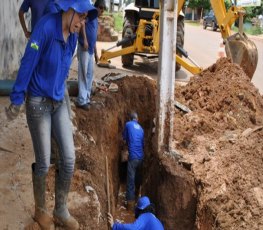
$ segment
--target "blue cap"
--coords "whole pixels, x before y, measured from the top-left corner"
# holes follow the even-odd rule
[[[88,17],[91,21],[92,20],[97,17],[98,13],[97,9],[90,3],[90,0],[56,0],[55,3],[60,9],[64,11],[68,11],[71,7],[75,12],[80,13],[88,13]]]
[[[145,208],[151,204],[149,198],[146,196],[141,197],[139,200],[138,200],[136,208],[140,209],[141,210],[145,209]]]

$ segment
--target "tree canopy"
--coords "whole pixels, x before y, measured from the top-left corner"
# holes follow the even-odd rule
[[[211,8],[210,0],[189,0],[185,2],[187,2],[187,6],[193,9],[196,8],[201,8],[205,10],[210,10]],[[258,15],[263,14],[263,0],[261,0],[261,6],[255,7],[247,7],[245,8],[247,13],[247,17],[250,18],[254,17]],[[232,4],[232,2],[236,2],[234,1],[228,0],[224,0],[226,7],[227,10]]]
[[[201,8],[209,10],[211,8],[210,1],[211,0],[189,0],[188,3],[188,7],[193,8],[191,9],[197,8]]]

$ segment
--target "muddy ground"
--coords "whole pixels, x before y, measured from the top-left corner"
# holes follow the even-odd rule
[[[263,229],[263,138],[263,98],[238,66],[230,63],[225,59],[220,59],[217,63],[191,79],[187,86],[176,86],[176,100],[189,108],[192,111],[187,113],[177,108],[174,124],[174,135],[173,140],[176,147],[175,152],[156,153],[156,146],[154,120],[155,116],[156,80],[143,76],[130,76],[110,82],[118,84],[118,92],[112,92],[103,87],[97,88],[92,99],[94,103],[89,111],[77,110],[72,102],[75,146],[76,150],[76,168],[69,196],[69,207],[71,212],[79,221],[82,229],[107,229],[106,217],[107,207],[105,160],[108,159],[110,188],[110,204],[114,217],[120,220],[132,220],[132,215],[126,211],[123,205],[123,184],[125,184],[125,167],[120,160],[120,154],[124,146],[120,136],[130,109],[136,110],[139,115],[139,120],[145,130],[145,143],[146,143],[142,194],[148,195],[156,205],[157,215],[168,230],[181,229]],[[32,225],[33,201],[30,166],[33,161],[33,154],[30,137],[24,115],[21,115],[15,122],[6,122],[4,108],[8,103],[8,98],[0,98],[1,108],[0,116],[1,158],[0,229],[24,229],[25,226]],[[52,166],[48,175],[47,198],[48,208],[51,214],[54,204],[54,166]],[[117,74],[111,74],[113,80]],[[39,228],[34,224],[34,230]]]

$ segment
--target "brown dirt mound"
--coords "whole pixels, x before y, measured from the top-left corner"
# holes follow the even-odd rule
[[[192,163],[192,170],[196,179],[200,196],[197,213],[197,228],[202,229],[263,229],[263,189],[262,185],[263,177],[262,158],[263,143],[262,139],[263,131],[261,127],[263,123],[263,101],[258,91],[249,80],[240,67],[223,58],[199,75],[194,77],[185,87],[179,87],[176,91],[176,99],[190,108],[192,112],[188,114],[178,111],[176,115],[174,139],[178,149],[188,161]]]

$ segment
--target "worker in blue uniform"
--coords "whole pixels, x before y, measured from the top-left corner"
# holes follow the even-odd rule
[[[155,211],[153,206],[150,202],[149,198],[147,196],[143,196],[138,200],[137,205],[135,209],[135,218],[136,218],[135,222],[127,224],[124,224],[116,222],[114,223],[112,215],[108,212],[108,221],[110,225],[113,230],[164,230],[164,228],[162,224],[159,219],[154,215]]]
[[[141,182],[141,176],[142,178],[141,172],[144,155],[144,132],[142,126],[138,122],[138,116],[136,112],[130,112],[130,120],[125,125],[123,133],[123,139],[126,143],[128,147],[128,151],[129,155],[128,154],[127,174],[126,197],[127,205],[127,209],[133,210],[135,202],[135,189],[138,190],[140,186]]]
[[[26,38],[29,39],[30,36],[36,24],[39,20],[44,14],[45,9],[50,0],[23,0],[19,10],[19,20]],[[27,28],[25,20],[24,15],[30,8],[31,10],[31,29]]]
[[[98,18],[93,19],[95,20],[87,20],[85,24],[82,28],[78,40],[78,48],[77,52],[78,62],[78,96],[76,102],[76,107],[81,108],[85,110],[89,110],[91,103],[91,92],[92,88],[94,63],[93,59],[95,53],[95,60],[98,59],[97,51],[96,46],[98,26]],[[96,0],[94,6],[98,11],[98,17],[102,15],[105,8],[105,4],[104,0]]]
[[[63,226],[63,229],[78,229],[79,225],[76,219],[70,215],[67,206],[67,198],[73,174],[75,161],[75,154],[72,129],[69,115],[64,97],[65,85],[65,79],[67,78],[72,58],[77,42],[77,33],[88,16],[91,20],[97,16],[97,10],[86,0],[57,0],[56,3],[60,10],[58,13],[48,14],[41,18],[30,37],[19,69],[17,77],[10,96],[11,104],[6,110],[7,117],[11,120],[17,117],[25,100],[26,100],[26,114],[28,126],[30,131],[34,149],[35,157],[35,163],[32,164],[32,176],[35,206],[35,211],[34,220],[40,225],[41,229],[49,229],[52,224],[52,220],[47,211],[45,203],[45,183],[50,164],[51,132],[60,147],[58,167],[55,180],[55,204],[53,216],[56,223]]]

